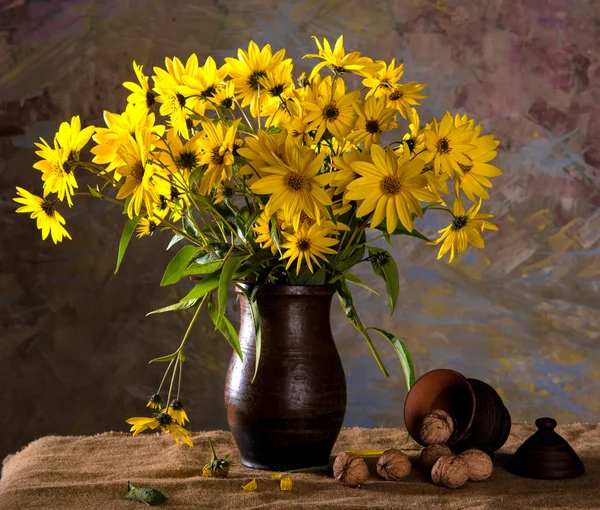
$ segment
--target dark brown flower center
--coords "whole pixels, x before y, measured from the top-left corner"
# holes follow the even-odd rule
[[[371,119],[366,122],[365,128],[368,133],[373,134],[378,134],[382,132],[381,128],[380,127],[379,121],[375,119]]]
[[[224,161],[224,156],[220,154],[220,147],[214,147],[212,150],[211,159],[211,163],[217,165],[222,165]]]
[[[297,172],[292,172],[286,175],[285,182],[286,186],[293,191],[298,192],[302,191],[307,185],[306,181],[303,175]]]
[[[436,145],[438,152],[445,153],[449,153],[451,150],[448,139],[444,137],[439,140]]]
[[[260,79],[266,77],[267,75],[266,71],[262,70],[255,70],[248,78],[248,79],[247,83],[251,89],[256,90],[258,90],[260,81]]]
[[[394,89],[389,96],[389,99],[393,101],[401,99],[403,97],[403,93],[398,89]]]
[[[155,105],[156,101],[155,99],[156,95],[155,93],[149,90],[146,93],[146,105],[148,109],[152,108]]]
[[[402,187],[402,183],[400,179],[396,176],[392,176],[388,175],[388,176],[384,177],[381,183],[381,189],[385,194],[390,195],[396,195],[401,191]]]
[[[336,119],[339,115],[339,110],[337,106],[334,102],[332,102],[328,104],[323,108],[323,117],[328,120],[332,121]]]
[[[310,249],[311,244],[309,239],[305,238],[297,241],[296,246],[298,250],[302,252],[309,251]]]
[[[215,93],[216,92],[216,88],[212,85],[207,88],[207,89],[200,93],[201,97],[206,98],[212,97]]]
[[[198,157],[196,153],[192,151],[188,150],[183,150],[185,151],[180,152],[179,156],[175,160],[176,166],[183,169],[190,170],[196,167],[198,162]]]
[[[452,222],[451,230],[453,231],[457,231],[461,229],[467,225],[468,217],[464,215],[456,217],[455,218]]]
[[[306,223],[309,227],[315,224],[316,222],[316,220],[315,220],[306,214],[306,212],[302,211],[300,215],[300,223]]]
[[[278,84],[269,89],[269,93],[274,97],[278,97],[283,93],[285,89],[285,85],[283,84]]]
[[[180,107],[183,108],[184,108],[186,103],[186,99],[181,93],[177,93],[176,96],[176,98]]]
[[[169,414],[165,413],[159,413],[156,417],[157,420],[161,426],[167,426],[172,424],[173,423],[173,419],[172,418]]]
[[[232,107],[233,103],[233,99],[231,97],[227,97],[221,101],[220,106],[229,109]]]
[[[53,203],[48,200],[43,200],[41,207],[43,211],[47,216],[51,218],[54,217],[55,212],[55,208]]]
[[[143,180],[144,172],[144,167],[141,161],[137,161],[133,166],[132,164],[131,172],[131,176],[138,181],[142,181]]]

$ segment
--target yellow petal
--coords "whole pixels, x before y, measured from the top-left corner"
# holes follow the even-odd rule
[[[271,479],[276,480],[281,480],[283,476],[281,473],[274,473],[272,474],[271,475]]]
[[[241,486],[244,491],[256,491],[257,489],[257,484],[256,479],[253,479],[245,485]]]
[[[280,484],[280,490],[285,491],[291,491],[292,489],[292,479],[288,477],[281,479]]]
[[[349,451],[349,452],[362,457],[379,456],[381,456],[384,452],[384,450],[379,450],[364,449],[360,450],[353,450]]]

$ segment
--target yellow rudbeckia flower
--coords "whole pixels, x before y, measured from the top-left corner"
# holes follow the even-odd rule
[[[292,233],[282,232],[288,242],[282,244],[282,248],[286,250],[281,257],[283,259],[289,259],[286,265],[286,271],[294,261],[297,260],[296,271],[297,275],[304,260],[312,274],[314,272],[312,264],[314,262],[319,268],[321,264],[317,258],[328,261],[324,254],[334,254],[338,253],[330,247],[338,244],[338,240],[327,236],[332,232],[328,227],[320,225],[316,223],[309,227],[307,223],[302,223],[297,231]]]
[[[30,217],[36,220],[37,228],[41,230],[43,241],[50,235],[55,244],[62,241],[64,237],[71,239],[71,237],[62,225],[66,224],[64,219],[56,209],[53,202],[34,195],[23,188],[17,187],[17,192],[19,196],[12,200],[23,205],[16,210],[17,213],[31,213]]]

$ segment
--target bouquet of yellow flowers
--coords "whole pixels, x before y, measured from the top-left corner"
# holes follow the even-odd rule
[[[130,91],[124,113],[104,112],[105,127],[81,127],[79,116],[61,124],[52,145],[42,139],[37,143],[43,191],[42,198],[18,187],[18,212],[31,213],[45,240],[50,235],[54,243],[70,237],[57,207],[61,201],[73,206],[73,197],[93,196],[121,206],[128,216],[119,245],[117,270],[134,231],[140,239],[165,230],[173,234],[167,249],[180,242],[184,244],[167,266],[160,285],[169,285],[193,276],[201,280],[177,303],[151,313],[197,308],[189,328],[176,352],[155,360],[169,363],[159,389],[147,404],[161,412],[152,418],[133,418],[128,421],[136,434],[148,428],[172,433],[175,439],[191,444],[177,385],[185,359],[183,349],[199,310],[206,302],[211,319],[241,358],[238,336],[225,315],[228,286],[241,280],[255,282],[247,298],[254,303],[257,291],[266,284],[299,285],[334,284],[348,319],[364,336],[379,366],[386,373],[367,331],[375,330],[390,341],[401,358],[409,386],[414,378],[410,357],[401,341],[381,329],[364,327],[355,310],[349,283],[367,287],[351,270],[356,265],[366,261],[385,282],[391,314],[398,298],[398,270],[390,253],[372,243],[383,237],[391,244],[392,235],[407,235],[440,247],[438,259],[448,252],[450,261],[470,244],[483,249],[483,230],[498,230],[480,208],[500,170],[491,164],[499,143],[492,134],[483,135],[472,118],[447,113],[423,126],[417,111],[426,84],[403,83],[404,64],[371,59],[357,52],[345,53],[342,36],[334,44],[314,38],[319,52],[302,57],[320,60],[310,72],[293,79],[294,64],[283,48],[274,54],[269,44],[260,49],[254,42],[219,67],[210,55],[202,66],[194,53],[184,63],[177,58],[166,58],[165,68],[155,67],[152,81],[134,61],[135,81],[122,84]],[[414,228],[414,220],[430,210],[444,211],[450,221],[433,242]],[[99,183],[79,192],[76,174],[84,169],[97,176]],[[93,137],[92,161],[80,160],[81,151]],[[159,396],[169,373],[171,377],[166,407]]]

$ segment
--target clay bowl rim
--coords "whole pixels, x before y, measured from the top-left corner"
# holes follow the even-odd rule
[[[473,402],[471,415],[469,421],[466,426],[464,426],[461,434],[455,434],[447,441],[446,445],[450,447],[460,442],[466,435],[472,426],[476,412],[476,396],[473,388],[466,377],[458,371],[451,369],[446,369],[442,368],[432,370],[424,374],[416,380],[405,398],[404,407],[404,419],[407,430],[413,439],[419,444],[423,446],[427,446],[421,441],[417,430],[414,434],[410,431],[406,420],[407,408],[410,396],[414,389],[424,379],[431,376],[431,374],[442,372],[449,373],[463,380],[471,396],[472,404]]]

